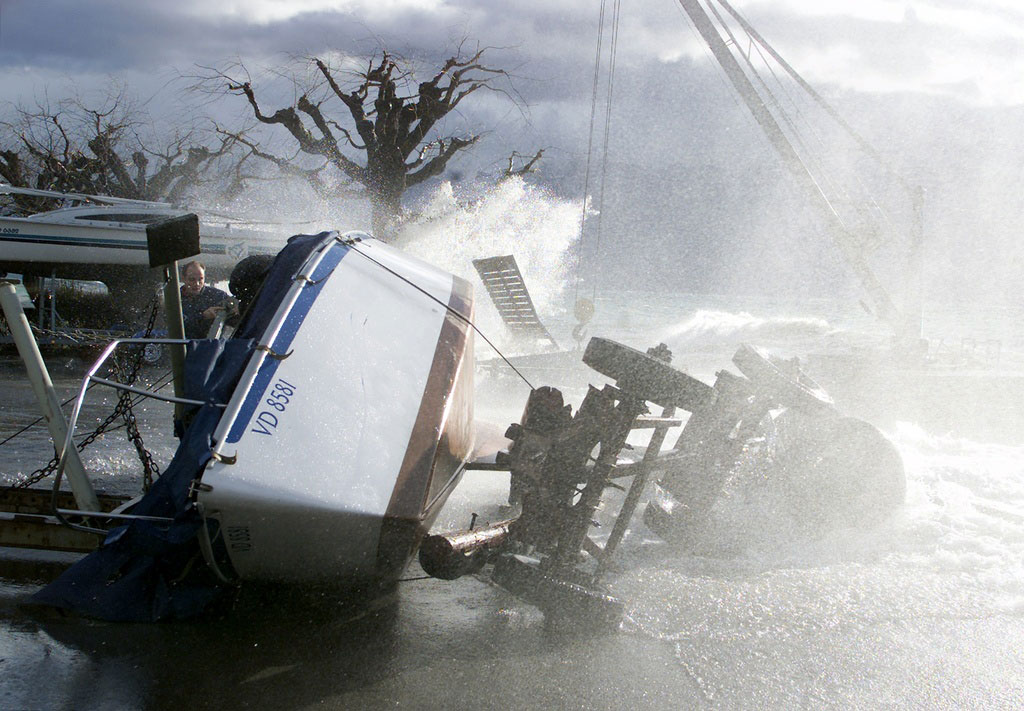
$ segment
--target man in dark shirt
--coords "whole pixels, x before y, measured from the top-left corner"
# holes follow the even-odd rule
[[[201,262],[193,261],[184,266],[181,290],[182,313],[186,338],[205,339],[218,312],[229,305],[231,297],[223,291],[205,284],[205,267]]]

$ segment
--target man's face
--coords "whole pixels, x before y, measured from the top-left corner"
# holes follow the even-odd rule
[[[202,267],[198,266],[191,262],[184,270],[183,279],[183,291],[186,296],[195,296],[202,290],[205,284],[205,273]]]

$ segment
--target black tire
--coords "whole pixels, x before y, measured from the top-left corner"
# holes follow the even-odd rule
[[[823,412],[834,410],[834,401],[817,383],[801,372],[794,377],[782,371],[771,359],[767,352],[744,343],[733,357],[733,362],[743,375],[782,405],[806,410]]]
[[[548,622],[555,623],[567,631],[592,632],[604,632],[617,630],[625,614],[625,606],[623,601],[602,591],[557,578],[540,569],[539,564],[521,556],[501,555],[496,562],[492,574],[493,582],[541,610]]]
[[[708,400],[712,391],[711,387],[664,362],[632,348],[608,339],[593,337],[589,342],[583,356],[583,362],[598,372],[616,381],[617,386],[624,391],[663,406],[675,406],[691,412],[701,408]]]
[[[664,541],[675,544],[688,544],[695,538],[694,520],[685,518],[682,514],[671,512],[659,502],[651,501],[646,504],[642,516],[643,522],[648,529]]]
[[[781,456],[775,476],[786,477],[785,483],[790,493],[790,508],[796,518],[808,528],[821,531],[841,527],[854,527],[877,524],[905,502],[906,480],[902,459],[897,449],[880,431],[868,422],[852,417],[841,417],[826,423],[820,423],[804,436],[790,441],[796,452]]]

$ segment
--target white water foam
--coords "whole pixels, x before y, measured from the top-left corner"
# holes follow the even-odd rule
[[[579,234],[580,212],[578,205],[515,177],[501,182],[471,202],[460,201],[450,183],[446,182],[433,192],[418,216],[404,224],[395,243],[407,252],[471,281],[476,292],[477,324],[493,341],[505,341],[501,322],[471,264],[473,259],[506,254],[514,255],[538,312],[544,316],[564,311],[561,301],[566,286],[573,277],[569,251]]]
[[[866,669],[868,660],[814,659],[815,648],[834,655],[835,639],[867,639],[881,647],[905,628],[966,625],[1024,612],[1024,447],[1012,447],[930,435],[915,425],[902,424],[886,433],[901,453],[907,474],[907,502],[898,513],[879,526],[835,530],[818,539],[760,537],[756,522],[761,514],[756,501],[746,503],[750,529],[733,532],[743,547],[720,556],[683,553],[662,542],[636,521],[622,550],[628,559],[612,587],[633,604],[624,630],[673,644],[680,664],[709,700],[720,700],[743,679],[746,685],[768,689],[775,699],[792,691],[795,701],[807,698],[808,689],[817,689],[832,703],[855,702],[862,690],[829,688],[812,667],[845,664]],[[741,503],[734,502],[732,509],[719,513],[730,526],[745,527]],[[765,672],[791,656],[795,665],[792,677]]]
[[[717,310],[699,309],[687,320],[666,329],[660,334],[661,340],[680,349],[745,342],[756,343],[771,343],[824,336],[832,330],[828,322],[824,318],[784,316],[757,316],[745,311],[735,312]]]

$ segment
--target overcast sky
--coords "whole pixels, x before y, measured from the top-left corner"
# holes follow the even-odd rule
[[[523,73],[541,80],[557,73],[565,62],[588,65],[592,60],[599,3],[594,0],[519,0],[513,4],[476,0],[185,0],[0,0],[0,58],[4,95],[9,99],[64,77],[93,81],[108,74],[155,78],[173,69],[186,70],[193,62],[214,63],[230,56],[275,60],[283,53],[319,53],[329,49],[357,50],[374,38],[411,50],[434,52],[462,35],[479,39],[485,44],[519,48],[525,63]],[[1020,103],[1024,98],[1024,10],[1015,0],[735,0],[734,4],[813,82],[870,91],[913,91],[948,94],[980,103]],[[668,63],[686,55],[704,57],[704,51],[685,27],[677,3],[672,0],[624,0],[618,61],[635,65],[654,58]]]
[[[9,102],[29,102],[102,88],[112,78],[127,83],[159,116],[182,110],[181,75],[195,73],[195,65],[221,66],[237,57],[270,86],[260,68],[281,66],[289,55],[361,56],[383,46],[430,66],[466,37],[491,47],[494,61],[512,69],[525,109],[493,96],[457,117],[468,125],[483,122],[493,129],[464,170],[484,169],[512,151],[547,150],[543,179],[568,193],[577,190],[584,160],[599,6],[597,0],[225,0],[0,0],[0,97]],[[966,243],[968,233],[983,234],[1001,249],[1018,243],[1016,220],[1021,210],[1021,107],[1024,103],[1024,7],[1016,0],[732,0],[734,4],[776,48],[902,170],[909,171],[940,205],[929,218],[940,239]],[[776,187],[778,165],[675,0],[623,0],[617,57],[616,109],[609,161],[627,175],[616,194],[628,216],[619,225],[643,219],[652,232],[671,231],[676,223],[719,233],[736,244],[755,233],[794,229],[782,223],[765,226],[769,208],[740,215],[734,206],[779,199],[785,213],[792,207]],[[698,241],[700,252],[686,254],[707,272],[722,256]],[[672,206],[699,205],[683,216],[656,206],[650,193],[666,193]],[[219,116],[245,116],[245,104],[228,100],[209,109]],[[753,171],[767,181],[753,188],[740,185]],[[771,244],[767,241],[746,251],[758,258]]]
[[[514,69],[516,90],[527,104],[525,114],[494,97],[467,108],[469,120],[486,120],[492,127],[492,151],[549,149],[549,160],[558,163],[561,151],[577,154],[587,149],[579,137],[588,120],[599,6],[598,0],[332,0],[0,0],[0,98],[22,103],[103,89],[112,79],[127,83],[159,115],[180,112],[183,75],[194,74],[196,64],[219,67],[240,58],[269,93],[272,80],[260,70],[282,67],[291,55],[362,56],[382,46],[432,65],[465,37],[492,48],[493,62]],[[735,0],[734,4],[812,84],[829,97],[888,97],[896,112],[927,105],[922,97],[943,98],[978,110],[1024,104],[1024,9],[1017,0]],[[624,0],[617,48],[617,107],[630,106],[625,123],[635,124],[641,116],[665,119],[685,105],[734,101],[716,66],[675,0]],[[245,102],[227,100],[207,109],[220,116],[247,113]],[[651,152],[663,158],[665,149],[657,144]]]

